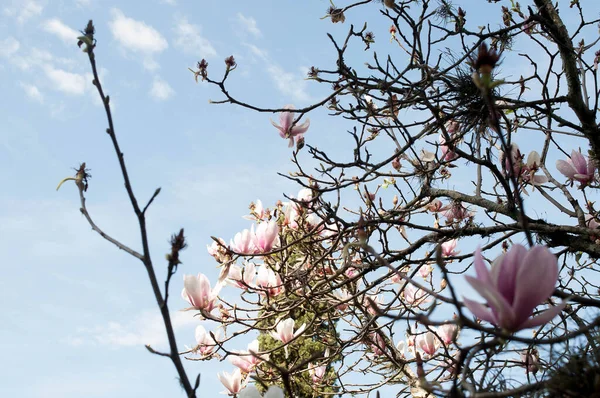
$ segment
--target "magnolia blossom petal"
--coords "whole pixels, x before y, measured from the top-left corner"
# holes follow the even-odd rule
[[[487,302],[498,321],[501,325],[509,328],[514,326],[515,322],[515,314],[512,307],[503,296],[491,285],[485,283],[475,278],[468,276],[466,276],[467,281]]]
[[[556,167],[560,173],[567,177],[568,178],[573,179],[577,171],[574,166],[570,163],[564,160],[558,160],[556,163]]]
[[[494,261],[491,272],[492,276],[492,281],[500,293],[512,304],[514,300],[518,272],[523,261],[528,252],[523,245],[515,244],[508,253],[502,255]]]
[[[474,254],[474,264],[477,276],[477,278],[481,280],[486,283],[491,283],[491,276],[489,271],[484,262],[480,247],[478,247]]]
[[[478,302],[465,298],[462,299],[466,307],[478,318],[496,325],[497,320],[491,310],[484,305]]]
[[[517,276],[515,298],[513,305],[517,310],[520,315],[520,319],[524,321],[529,317],[535,307],[550,297],[553,293],[558,276],[558,264],[556,256],[545,247],[541,246],[534,246],[523,259],[524,266],[521,267]]]
[[[576,170],[580,172],[585,171],[587,171],[587,162],[585,157],[578,151],[572,150],[571,156],[570,158],[573,165]]]
[[[530,318],[525,321],[521,326],[523,329],[528,328],[537,327],[547,323],[550,321],[564,309],[567,303],[568,302],[564,301],[559,304],[548,309],[542,312],[538,315]]]

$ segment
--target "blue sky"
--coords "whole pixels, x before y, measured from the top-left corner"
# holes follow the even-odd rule
[[[93,175],[87,195],[89,212],[103,230],[136,249],[140,247],[135,221],[108,137],[104,113],[91,82],[87,56],[76,47],[76,36],[90,18],[95,21],[98,43],[96,54],[103,85],[111,97],[117,131],[137,196],[144,202],[160,185],[162,192],[149,211],[150,241],[158,274],[163,276],[169,236],[184,226],[189,244],[172,288],[171,306],[180,347],[193,344],[195,322],[189,313],[177,312],[187,304],[179,299],[182,273],[205,273],[215,280],[218,273],[205,248],[212,235],[228,239],[250,224],[242,218],[250,201],[260,198],[267,206],[298,191],[298,186],[275,174],[292,170],[291,152],[268,121],[270,116],[227,105],[209,105],[208,99],[221,100],[218,91],[205,84],[196,84],[187,68],[206,57],[211,77],[220,76],[224,69],[223,59],[233,53],[239,66],[230,78],[229,89],[238,99],[262,106],[306,105],[329,93],[329,88],[303,80],[310,65],[332,65],[334,54],[325,34],[343,37],[352,22],[360,23],[378,13],[379,6],[364,7],[359,15],[348,14],[344,25],[320,19],[330,3],[324,0],[308,2],[288,1],[241,2],[164,0],[138,1],[92,0],[6,0],[0,7],[0,89],[5,99],[0,110],[0,182],[4,190],[0,198],[0,250],[5,253],[0,284],[0,301],[5,303],[0,334],[1,395],[28,398],[177,396],[178,387],[170,361],[150,355],[142,345],[165,346],[162,324],[142,265],[93,233],[81,215],[75,186],[66,184],[57,194],[56,184],[84,160]],[[352,126],[317,111],[310,115],[312,123],[306,142],[342,156],[348,144],[346,129]],[[185,363],[191,377],[201,372],[203,396],[214,396],[223,389],[216,377],[216,370],[231,370],[230,364]],[[388,24],[369,26],[383,45],[387,44]],[[312,165],[305,150],[299,158]],[[519,70],[519,65],[507,65],[504,70]]]

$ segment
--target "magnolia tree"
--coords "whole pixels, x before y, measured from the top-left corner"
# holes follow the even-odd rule
[[[289,105],[263,109],[238,100],[226,80],[238,67],[230,56],[221,69],[202,60],[192,71],[197,82],[214,86],[223,97],[214,101],[278,115],[279,120],[264,123],[290,145],[296,170],[287,176],[299,184],[299,193],[274,203],[252,202],[247,218],[249,227],[228,239],[213,237],[207,249],[220,267],[220,278],[211,281],[206,275],[184,275],[183,300],[170,299],[171,307],[197,313],[196,345],[183,353],[176,343],[169,315],[169,286],[186,245],[183,229],[172,237],[165,284],[160,285],[147,246],[146,211],[159,191],[143,206],[134,195],[114,129],[109,101],[97,74],[93,24],[89,23],[78,42],[89,57],[97,89],[106,110],[108,129],[140,228],[143,250],[134,250],[108,236],[94,222],[85,205],[88,172],[83,164],[72,179],[80,190],[81,210],[95,231],[144,263],[168,334],[170,352],[149,351],[170,358],[188,397],[197,397],[200,379],[186,376],[181,360],[225,361],[232,370],[218,375],[228,395],[240,397],[311,397],[363,395],[486,397],[531,396],[570,397],[592,395],[600,390],[599,289],[600,221],[595,203],[600,155],[600,130],[596,118],[600,93],[597,70],[600,54],[598,16],[586,13],[579,1],[532,0],[531,4],[497,0],[479,4],[495,11],[486,27],[469,19],[469,9],[444,1],[362,1],[330,6],[324,19],[337,24],[366,7],[378,8],[380,19],[348,28],[342,40],[329,36],[336,63],[311,67],[307,79],[331,87],[331,94],[302,110]],[[320,108],[352,125],[344,144],[354,147],[350,154],[311,146],[309,113]],[[304,147],[319,166],[308,171],[295,156]],[[389,25],[389,37],[375,39],[367,24]],[[502,74],[505,64],[522,65],[522,75]],[[224,300],[224,290],[240,293],[236,300]],[[525,54],[511,51],[516,46],[529,48]],[[365,58],[354,66],[349,60]]]

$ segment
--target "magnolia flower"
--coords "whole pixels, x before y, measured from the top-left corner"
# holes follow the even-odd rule
[[[401,340],[396,344],[396,348],[400,354],[400,356],[404,358],[405,356],[406,343],[402,340]]]
[[[223,393],[229,393],[229,395],[234,395],[240,392],[244,388],[244,384],[242,382],[242,377],[241,372],[238,367],[232,374],[225,372],[217,374],[218,378],[228,391],[224,391]]]
[[[246,229],[245,228],[242,232],[238,232],[234,237],[233,241],[230,241],[230,248],[235,252],[241,254],[252,254],[254,251],[254,247],[252,241],[252,234],[250,230]]]
[[[420,334],[415,337],[415,346],[423,351],[426,355],[432,356],[436,351],[439,345],[439,341],[434,334],[430,331]]]
[[[216,340],[206,331],[202,325],[197,325],[195,332],[195,337],[197,344],[193,351],[198,353],[204,357],[209,356],[213,352],[217,345]]]
[[[306,324],[302,324],[294,333],[295,320],[288,318],[279,322],[276,327],[276,331],[271,331],[270,333],[273,338],[280,341],[285,345],[305,331]]]
[[[285,111],[280,113],[280,125],[277,124],[271,120],[272,125],[278,129],[281,137],[285,139],[289,139],[288,147],[292,147],[294,144],[294,138],[299,139],[308,129],[310,125],[310,120],[307,118],[305,122],[299,125],[293,125],[294,117],[294,113]],[[292,105],[286,105],[282,108],[285,109],[293,110],[296,108]]]
[[[263,396],[260,395],[260,393],[256,387],[253,385],[247,387],[240,393],[238,395],[239,398],[284,398],[284,392],[280,387],[276,386],[270,386]]]
[[[340,310],[341,311],[345,311],[349,306],[349,300],[351,299],[352,295],[345,289],[338,289],[340,290],[336,290],[333,294],[335,298],[335,302],[337,302],[336,309]]]
[[[216,261],[220,263],[226,262],[228,258],[227,248],[227,244],[222,238],[218,238],[218,242],[213,241],[211,245],[207,245],[207,250],[210,255],[215,258]]]
[[[456,338],[458,331],[458,327],[454,324],[450,323],[439,326],[436,330],[437,334],[441,340],[446,346],[454,342]]]
[[[309,366],[309,374],[311,377],[312,381],[316,384],[320,384],[323,380],[324,377],[326,373],[326,367],[325,365],[317,366],[314,364],[310,363]]]
[[[385,354],[384,350],[386,349],[386,345],[385,341],[381,335],[379,335],[381,334],[376,332],[372,332],[368,334],[369,345],[372,351],[375,356],[381,356]]]
[[[441,252],[443,257],[449,257],[458,255],[461,252],[455,250],[457,245],[457,239],[452,239],[441,244]]]
[[[242,289],[247,290],[249,286],[252,286],[253,280],[256,274],[255,269],[255,263],[248,262],[243,268],[236,265],[232,265],[229,270],[226,282],[231,285]]]
[[[241,369],[242,373],[251,373],[262,360],[259,356],[260,355],[259,348],[259,341],[254,339],[248,346],[248,350],[236,352],[229,357],[231,363],[235,366]],[[265,357],[269,357],[266,354]]]
[[[200,273],[199,273],[197,277],[190,275],[183,275],[184,283],[184,287],[182,291],[182,297],[192,305],[192,308],[209,312],[215,308],[218,295],[222,287],[222,284],[217,284],[214,289],[211,290],[210,282],[206,276]]]
[[[442,202],[438,199],[435,199],[433,200],[425,206],[425,209],[431,212],[432,212],[436,213],[444,210],[444,207]]]
[[[595,217],[590,214],[586,214],[585,217],[587,227],[591,229],[597,229],[600,225],[596,220]]]
[[[407,284],[404,288],[403,293],[404,299],[408,304],[417,306],[430,300],[427,294],[423,289],[417,288],[411,284]]]
[[[525,369],[526,373],[530,373],[536,374],[539,369],[539,354],[537,349],[534,348],[530,350],[525,350],[520,353],[520,357],[522,365]]]
[[[584,157],[581,152],[573,150],[570,157],[567,161],[563,160],[559,160],[556,162],[556,166],[559,171],[570,180],[577,180],[583,187],[593,181],[595,176],[596,167],[592,159]]]
[[[250,207],[251,213],[250,215],[242,216],[242,218],[253,221],[256,220],[261,220],[265,215],[265,210],[263,206],[261,199],[257,199],[257,201],[253,203],[251,203]]]
[[[288,318],[278,322],[275,331],[271,331],[271,336],[275,339],[280,341],[284,344],[288,343],[303,333],[306,326],[304,322],[294,333],[294,325],[297,323],[292,318]]]
[[[366,295],[364,299],[364,304],[369,314],[374,315],[372,316],[377,315],[379,309],[383,304],[382,298],[378,295]]]
[[[256,282],[257,286],[262,290],[258,293],[272,297],[279,295],[283,290],[283,284],[279,275],[266,265],[262,265],[257,273]]]
[[[449,146],[446,144],[446,140],[443,134],[444,133],[440,133],[439,138],[439,142],[442,154],[441,159],[445,161],[451,161],[457,158],[458,156],[454,151],[450,150]],[[445,124],[446,131],[452,140],[458,131],[459,123],[451,120]]]
[[[431,274],[433,270],[432,266],[429,264],[425,264],[419,268],[419,273],[423,279],[427,279]]]
[[[475,215],[471,212],[470,212],[463,206],[461,202],[456,201],[449,204],[451,205],[446,206],[442,214],[443,216],[447,218],[447,223],[459,222],[463,220],[467,219]]]
[[[474,255],[474,264],[477,277],[466,276],[467,281],[487,302],[488,308],[484,305],[465,298],[465,304],[473,314],[479,318],[511,332],[542,325],[548,322],[558,314],[564,307],[565,303],[552,307],[535,317],[531,317],[535,308],[549,298],[553,293],[558,277],[558,269],[557,258],[546,247],[536,246],[527,251],[522,245],[514,244],[508,253],[502,255],[494,261],[490,271],[485,264],[479,247]]]
[[[528,154],[527,161],[523,168],[522,175],[523,180],[533,185],[536,185],[548,182],[548,177],[544,175],[536,175],[537,170],[538,171],[541,164],[541,158],[538,152],[533,151]]]
[[[265,253],[271,251],[276,242],[279,232],[279,228],[275,220],[272,220],[268,222],[261,222],[257,227],[255,232],[254,229],[254,225],[252,225],[251,234],[252,242],[255,248],[255,253]]]

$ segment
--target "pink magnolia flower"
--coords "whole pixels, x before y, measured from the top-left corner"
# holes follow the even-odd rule
[[[270,333],[273,338],[280,341],[284,344],[286,344],[304,332],[306,324],[302,324],[294,333],[295,320],[289,318],[280,321],[276,326],[276,331],[271,331]]]
[[[335,298],[335,302],[338,303],[335,308],[340,311],[344,311],[348,308],[350,304],[350,300],[352,296],[346,289],[338,289],[340,290],[336,290],[333,294]]]
[[[240,369],[236,368],[232,375],[227,372],[216,374],[221,382],[228,391],[223,392],[225,393],[229,393],[229,395],[234,395],[240,392],[245,386],[242,382],[242,377]]]
[[[441,249],[443,258],[444,257],[449,257],[458,255],[461,252],[455,250],[457,245],[457,239],[452,239],[441,244]]]
[[[517,144],[513,143],[510,147],[510,159],[503,150],[500,153],[500,160],[502,164],[503,169],[507,174],[516,176],[518,178],[521,174],[523,166],[523,160],[524,156],[521,152]],[[511,162],[512,164],[512,170],[511,167]]]
[[[403,290],[404,299],[409,305],[413,305],[417,306],[426,302],[430,300],[429,299],[427,292],[408,283]]]
[[[272,125],[278,129],[281,137],[285,139],[289,139],[288,147],[292,147],[294,144],[294,138],[299,139],[308,129],[310,125],[310,120],[307,118],[305,122],[301,124],[293,125],[294,117],[294,113],[285,111],[280,113],[280,125],[277,124],[271,120]],[[292,105],[285,105],[283,108],[286,109],[293,110],[296,108]]]
[[[258,357],[262,355],[259,351],[259,344],[258,340],[254,340],[248,345],[248,349],[245,351],[236,352],[229,357],[231,363],[235,366],[239,368],[244,373],[250,373],[254,371],[257,365],[263,361]],[[268,357],[268,354],[263,356]]]
[[[573,150],[570,157],[567,161],[563,160],[559,160],[556,162],[556,166],[559,171],[570,180],[577,180],[583,187],[594,180],[595,176],[596,167],[592,159],[584,157],[581,152]]]
[[[245,228],[242,232],[238,232],[234,237],[233,241],[230,241],[230,248],[235,252],[241,254],[254,254],[254,246],[252,241],[253,239],[251,231]]]
[[[192,308],[209,312],[215,308],[218,295],[222,287],[222,284],[217,284],[214,289],[211,290],[210,282],[206,276],[200,273],[199,273],[197,277],[190,275],[183,275],[184,283],[184,287],[182,291],[182,297],[192,305]]]
[[[369,314],[374,315],[378,314],[378,309],[382,307],[384,305],[382,299],[379,295],[366,295],[363,302]]]
[[[218,238],[219,243],[213,241],[211,245],[207,245],[207,250],[210,255],[215,258],[216,261],[220,263],[226,262],[228,260],[227,245],[225,241],[221,238]]]
[[[447,218],[447,223],[459,222],[466,219],[472,217],[475,213],[470,212],[463,206],[461,202],[455,201],[445,207],[442,215]]]
[[[214,350],[217,346],[216,340],[206,331],[202,325],[197,325],[195,332],[195,336],[197,344],[193,351],[198,353],[204,357],[211,355]]]
[[[536,185],[548,182],[548,177],[544,175],[536,175],[537,170],[538,171],[541,164],[541,157],[537,151],[531,151],[528,156],[526,164],[523,166],[522,173],[522,180],[532,185]]]
[[[262,265],[257,273],[256,282],[257,286],[261,289],[258,294],[266,295],[270,297],[274,297],[283,292],[283,284],[279,274],[275,273],[272,269],[265,265]]]
[[[448,147],[450,146],[446,145],[446,140],[443,134],[444,133],[440,133],[439,138],[439,142],[442,154],[441,159],[448,162],[454,160],[459,156],[453,151]],[[454,136],[457,134],[459,125],[458,122],[452,121],[448,121],[445,125],[446,130],[451,139],[454,139]]]
[[[458,327],[454,324],[450,323],[446,324],[437,327],[436,331],[442,342],[446,345],[448,345],[454,342],[458,333]]]
[[[255,267],[255,263],[248,262],[243,268],[236,265],[232,265],[229,270],[226,282],[231,285],[242,289],[247,290],[249,286],[252,286],[254,278],[256,274]]]
[[[479,247],[474,255],[474,264],[477,277],[465,276],[468,282],[487,302],[489,308],[481,304],[465,298],[465,304],[473,314],[479,318],[511,332],[542,325],[548,322],[558,314],[564,307],[565,303],[552,307],[535,317],[531,317],[535,308],[549,298],[553,293],[558,277],[558,269],[557,258],[546,247],[536,246],[528,250],[516,243],[507,253],[500,256],[493,263],[490,272],[485,264]]]
[[[432,266],[429,264],[424,264],[426,265],[422,265],[419,269],[419,273],[423,279],[427,279],[431,274],[433,270]]]
[[[434,334],[430,331],[417,335],[415,339],[415,346],[423,351],[426,355],[432,356],[437,350],[439,345],[439,341]]]
[[[368,336],[369,346],[375,356],[381,356],[385,354],[386,345],[385,341],[379,333],[375,332],[371,332]]]
[[[275,219],[267,222],[261,222],[257,227],[255,232],[253,224],[251,231],[252,242],[255,248],[255,253],[266,253],[271,251],[277,240],[279,231],[279,228]]]
[[[597,229],[600,225],[596,220],[595,217],[590,214],[586,214],[585,217],[587,227],[591,229]]]
[[[251,215],[242,216],[242,218],[253,221],[256,220],[261,220],[265,215],[265,210],[263,206],[262,202],[259,198],[255,203],[251,203],[250,207],[251,211]]]
[[[520,353],[520,357],[522,365],[525,369],[526,373],[530,373],[530,372],[534,374],[538,372],[539,368],[539,354],[537,349],[533,348],[532,350],[525,350]]]
[[[442,202],[438,199],[435,199],[433,200],[425,206],[425,209],[431,212],[432,212],[436,213],[444,210],[444,207]]]
[[[324,377],[326,373],[326,367],[325,365],[317,366],[314,364],[310,363],[309,366],[309,374],[311,377],[312,381],[316,384],[320,384],[323,380]]]

